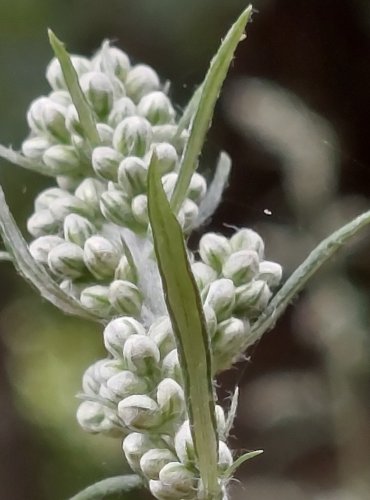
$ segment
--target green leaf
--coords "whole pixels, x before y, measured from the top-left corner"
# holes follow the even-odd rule
[[[143,486],[142,479],[137,475],[129,475],[117,476],[103,480],[92,485],[70,498],[70,500],[101,500],[110,495],[116,494],[116,495],[130,492],[131,490],[139,488]]]
[[[191,100],[189,114],[192,110],[192,107],[196,104],[198,105],[191,123],[190,135],[184,150],[178,179],[173,194],[171,201],[171,205],[176,214],[179,210],[186,195],[191,178],[197,166],[197,161],[202,149],[205,139],[206,134],[211,123],[212,118],[215,105],[221,90],[222,85],[230,65],[232,61],[235,50],[238,44],[243,37],[244,30],[252,12],[252,8],[250,5],[240,16],[228,32],[211,64],[201,88],[201,94],[199,100],[195,93],[193,104]]]
[[[78,76],[68,53],[65,48],[64,44],[59,40],[50,28],[48,31],[49,41],[55,55],[59,61],[63,74],[66,83],[73,102],[76,108],[80,121],[81,125],[88,140],[91,146],[97,146],[100,142],[100,138],[97,130],[93,112],[87,101],[85,96],[80,86]]]
[[[234,474],[237,469],[245,462],[262,454],[264,450],[258,450],[254,451],[248,452],[242,455],[228,468],[224,475],[224,478],[231,478]]]
[[[41,173],[39,174],[50,176],[50,171],[46,165],[39,164],[35,164],[26,157],[10,148],[7,148],[1,145],[0,146],[0,157],[4,159],[13,164],[34,172]]]
[[[12,259],[11,255],[7,252],[4,251],[0,251],[0,261],[12,261]]]
[[[253,325],[243,350],[254,343],[261,338],[263,334],[274,326],[277,320],[282,314],[291,302],[294,297],[302,290],[308,281],[320,267],[324,264],[354,236],[363,228],[370,224],[370,211],[367,211],[339,229],[325,239],[311,252],[307,258],[294,272],[272,299],[264,312]]]
[[[175,139],[180,138],[182,131],[188,128],[193,118],[198,107],[202,92],[202,84],[196,90],[187,105],[178,123],[177,132],[176,130]]]
[[[210,346],[200,296],[188,260],[181,227],[172,211],[163,189],[160,177],[158,160],[154,151],[149,168],[148,181],[148,203],[149,217],[153,233],[154,246],[164,291],[167,306],[177,343],[180,364],[182,371],[188,412],[197,459],[197,463],[206,493],[204,498],[218,498],[219,489],[217,478],[218,447],[213,394]]]
[[[75,315],[90,320],[99,321],[99,318],[85,309],[76,301],[63,292],[58,285],[50,276],[43,267],[34,260],[29,251],[27,244],[17,226],[7,206],[2,188],[0,186],[0,234],[15,266],[19,273],[34,287],[40,292],[43,297],[67,314]]]

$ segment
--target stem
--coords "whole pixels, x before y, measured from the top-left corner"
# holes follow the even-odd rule
[[[273,298],[264,312],[254,324],[252,328],[251,333],[244,346],[244,350],[261,338],[263,334],[274,326],[277,320],[282,314],[292,300],[304,287],[312,275],[355,235],[364,227],[370,223],[370,211],[367,211],[336,231],[324,240],[312,251],[304,262],[299,266]]]
[[[106,479],[105,479],[90,486],[70,498],[70,500],[101,500],[109,495],[126,493],[134,489],[140,488],[143,484],[141,478],[138,476],[133,474],[129,475],[118,476]]]
[[[12,257],[11,256],[8,252],[4,251],[0,251],[0,261],[12,261]]]

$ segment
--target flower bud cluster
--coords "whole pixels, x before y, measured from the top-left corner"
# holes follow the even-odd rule
[[[123,436],[123,451],[129,464],[134,471],[145,477],[154,496],[159,499],[174,498],[196,499],[199,479],[194,463],[195,455],[186,408],[176,347],[169,317],[160,318],[147,329],[138,321],[131,317],[118,317],[111,321],[104,330],[104,344],[111,358],[98,361],[87,369],[83,378],[83,400],[78,409],[77,416],[80,425],[89,432]],[[219,446],[219,465],[220,475],[232,464],[233,460],[231,453],[225,442],[220,439]],[[218,431],[221,438],[225,436],[225,417],[221,406],[216,406]]]
[[[201,239],[199,245],[200,260],[192,264],[192,270],[200,292],[203,303],[204,311],[212,346],[215,371],[220,371],[229,367],[240,356],[247,345],[252,322],[261,314],[266,307],[272,295],[271,289],[279,285],[282,275],[282,267],[277,263],[264,260],[264,244],[262,238],[254,231],[250,229],[240,229],[229,239],[222,235],[214,233],[206,233]]]
[[[70,57],[79,78],[80,86],[93,114],[100,143],[92,145],[85,133],[67,88],[59,61],[53,58],[47,69],[46,76],[52,90],[48,96],[41,97],[32,102],[27,114],[30,136],[22,145],[23,154],[31,161],[55,178],[58,186],[47,189],[36,198],[33,215],[28,219],[28,230],[35,240],[29,245],[33,257],[50,271],[64,290],[93,312],[106,317],[122,314],[138,316],[141,308],[141,296],[137,286],[135,270],[131,268],[118,237],[113,239],[107,235],[118,235],[125,228],[144,238],[148,231],[147,175],[151,156],[155,149],[165,192],[170,197],[177,181],[180,157],[188,131],[177,134],[176,114],[172,103],[162,88],[158,75],[151,67],[141,64],[132,66],[126,54],[106,42],[91,60],[77,56]],[[178,215],[179,220],[185,232],[190,231],[198,215],[198,207],[208,189],[204,177],[196,172],[192,177],[187,196]]]

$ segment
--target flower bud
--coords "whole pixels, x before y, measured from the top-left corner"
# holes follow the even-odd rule
[[[131,204],[127,195],[120,190],[115,189],[104,192],[101,197],[100,204],[100,208],[102,213],[107,220],[124,227],[128,227],[135,232],[141,232],[142,228],[133,217],[131,210]]]
[[[233,309],[235,302],[235,288],[231,280],[227,279],[218,279],[211,284],[209,288],[205,302],[205,306],[210,306],[215,312],[218,322],[228,317],[231,313]]]
[[[204,305],[203,310],[204,315],[206,323],[208,335],[209,335],[209,339],[213,337],[216,331],[217,327],[217,318],[213,308],[207,305]]]
[[[35,212],[27,221],[27,229],[30,234],[35,237],[38,237],[51,234],[57,232],[59,228],[59,224],[50,210],[45,209]]]
[[[88,208],[91,216],[95,215],[95,212],[99,213],[100,198],[106,188],[105,184],[97,179],[91,178],[85,178],[78,187],[75,192],[75,196],[79,199],[83,201]]]
[[[215,270],[210,266],[202,262],[196,262],[192,264],[191,268],[199,290],[202,290],[207,287],[211,283],[217,279],[217,274]]]
[[[111,127],[105,123],[97,123],[96,126],[100,141],[103,146],[111,146],[112,144],[114,129]]]
[[[31,103],[31,105],[27,114],[27,120],[31,130],[37,134],[48,132],[51,136],[63,142],[69,139],[69,134],[65,126],[65,108],[52,101],[52,100],[46,97],[40,97]]]
[[[126,361],[128,368],[132,371],[144,376],[152,374],[156,371],[160,358],[160,352],[154,341],[145,335],[133,335],[127,339],[124,345],[123,352],[124,358]]]
[[[83,247],[86,240],[96,232],[96,230],[90,221],[87,220],[87,219],[76,214],[68,214],[64,220],[64,224],[63,228],[64,234],[64,238],[68,241],[76,244]]]
[[[216,424],[217,430],[219,437],[223,437],[225,434],[226,427],[226,423],[225,414],[223,408],[219,405],[215,405],[215,410]]]
[[[185,199],[180,210],[180,214],[183,216],[183,220],[182,225],[184,232],[188,232],[192,230],[195,221],[198,215],[199,210],[197,205],[193,201],[189,199]]]
[[[185,499],[190,497],[194,498],[196,487],[196,480],[193,473],[184,464],[177,462],[170,462],[163,467],[159,474],[160,483],[164,484],[166,495],[170,489],[173,493],[172,499]],[[152,481],[150,483],[152,486]]]
[[[231,254],[224,263],[222,269],[223,276],[232,280],[236,286],[247,283],[257,275],[259,268],[259,258],[257,253],[252,250],[242,250]]]
[[[165,174],[162,178],[162,185],[168,199],[170,199],[172,196],[178,178],[178,174],[174,172],[169,172],[171,173]]]
[[[44,153],[51,145],[51,143],[46,137],[40,136],[37,136],[29,138],[22,143],[22,153],[28,158],[35,161],[41,161]]]
[[[159,439],[154,439],[151,435],[135,432],[131,432],[123,441],[122,447],[127,461],[130,466],[134,471],[139,472],[141,471],[140,466],[140,460],[143,455],[148,451],[157,448],[159,444],[165,444]]]
[[[123,159],[119,166],[118,171],[118,182],[123,190],[130,196],[142,193],[146,191],[147,177],[147,169],[143,160],[137,157],[130,156]]]
[[[278,263],[267,261],[263,261],[259,263],[259,268],[258,279],[266,282],[269,287],[273,288],[279,285],[282,278],[282,267]]]
[[[95,433],[106,432],[113,429],[114,425],[112,421],[107,417],[106,410],[102,405],[96,402],[88,401],[83,401],[79,406],[77,412],[77,419],[79,424],[84,430],[88,432]]]
[[[134,197],[132,201],[131,206],[132,214],[135,219],[144,229],[148,225],[149,221],[148,210],[148,200],[146,195],[141,194]]]
[[[133,156],[143,156],[146,152],[152,140],[152,133],[150,124],[146,119],[136,116],[130,116],[132,117],[125,118],[115,129],[113,137],[113,146],[120,152],[126,156],[132,155]]]
[[[82,382],[82,386],[84,394],[92,396],[97,395],[99,391],[101,384],[99,373],[99,365],[103,364],[106,360],[99,360],[88,367],[85,371],[83,375]]]
[[[107,116],[111,109],[113,104],[113,87],[108,77],[104,73],[98,72],[87,72],[80,79],[81,90],[84,92],[88,101],[91,105],[98,116],[103,117]]]
[[[126,89],[128,96],[132,98],[134,102],[139,102],[142,97],[150,92],[155,91],[159,89],[160,83],[157,73],[150,67],[143,64],[139,64],[132,68],[129,72],[127,76],[126,83]]]
[[[89,216],[89,207],[81,200],[71,194],[67,193],[67,195],[63,197],[59,197],[50,203],[49,208],[55,220],[59,222],[63,222],[66,216],[71,213],[75,213],[87,217]]]
[[[262,259],[264,254],[264,243],[261,237],[254,231],[250,229],[245,228],[238,231],[231,237],[230,241],[230,245],[233,251],[236,252],[240,250],[252,250],[257,252],[258,256]]]
[[[166,464],[176,461],[176,457],[169,449],[163,448],[155,448],[148,451],[141,457],[140,462],[140,467],[147,479],[151,479],[158,480],[160,471]]]
[[[80,299],[81,304],[87,309],[96,314],[102,317],[106,317],[110,315],[112,307],[109,301],[108,296],[108,286],[96,285],[95,286],[91,286],[84,289],[81,294]]]
[[[228,368],[233,361],[242,354],[241,349],[250,329],[249,321],[243,321],[238,318],[232,317],[219,323],[216,333],[212,341],[212,347],[215,369],[218,371]]]
[[[219,469],[223,472],[227,470],[233,463],[233,459],[232,454],[226,443],[222,441],[219,441],[218,456],[218,465]]]
[[[154,125],[158,125],[170,122],[173,122],[175,116],[175,112],[169,99],[163,92],[159,91],[154,91],[147,94],[141,99],[138,105],[137,110],[140,115],[146,118]]]
[[[256,280],[238,287],[236,290],[236,295],[235,310],[242,312],[250,317],[256,317],[265,309],[270,299],[272,294],[267,284],[261,280]]]
[[[115,102],[112,110],[109,115],[108,120],[108,124],[114,128],[127,117],[134,116],[136,113],[136,107],[130,98],[126,97],[122,97]]]
[[[78,114],[77,110],[73,104],[69,105],[66,112],[65,121],[65,125],[68,131],[71,135],[76,135],[83,137],[84,135],[84,130],[81,124],[79,115]]]
[[[231,252],[230,246],[227,238],[221,235],[213,233],[206,233],[201,239],[199,245],[199,252],[201,257],[204,262],[212,267],[217,271],[220,272],[222,268],[224,262]]]
[[[153,142],[159,143],[163,142],[167,142],[172,144],[178,152],[181,152],[184,146],[186,141],[184,140],[188,138],[188,132],[184,130],[178,138],[177,135],[178,129],[177,125],[167,124],[163,125],[153,125],[152,129],[153,135]]]
[[[148,331],[148,336],[155,342],[159,349],[162,357],[166,356],[169,352],[175,348],[175,341],[173,332],[171,322],[168,316],[164,316],[157,319],[150,327]]]
[[[159,384],[157,388],[157,401],[162,413],[166,415],[166,420],[169,418],[177,420],[183,415],[185,408],[185,401],[184,392],[181,386],[177,382],[170,378],[164,378]]]
[[[77,188],[80,184],[83,178],[80,174],[77,176],[73,174],[71,175],[60,175],[56,176],[56,181],[58,186],[63,190],[68,192],[69,193]]]
[[[155,151],[156,156],[158,160],[158,166],[161,176],[174,170],[177,166],[178,160],[178,156],[176,150],[173,145],[167,142],[162,142],[160,143],[154,143],[151,149]],[[149,160],[150,160],[152,153],[151,151]]]
[[[124,254],[120,259],[118,265],[115,270],[114,279],[128,281],[133,283],[137,283],[137,270],[135,266],[130,263],[127,257]]]
[[[179,362],[177,349],[174,349],[168,353],[164,358],[162,364],[162,374],[164,377],[168,377],[173,379],[182,384],[182,373],[181,368]]]
[[[130,429],[140,431],[152,429],[159,426],[161,423],[161,417],[162,417],[156,402],[148,396],[144,395],[132,395],[120,401],[117,408],[119,416],[127,427]]]
[[[106,47],[104,42],[103,46],[94,59],[94,65],[95,69],[104,73],[113,73],[120,81],[124,82],[128,73],[130,69],[130,62],[128,56],[121,50],[115,47],[111,47],[108,43]]]
[[[111,303],[115,310],[121,314],[131,316],[137,316],[140,312],[142,304],[142,297],[140,292],[137,286],[132,283],[128,281],[122,280],[115,280],[110,284],[109,289],[109,299]]]
[[[122,159],[122,155],[112,148],[104,146],[94,148],[92,155],[92,165],[96,174],[103,179],[117,181],[117,172],[119,163]]]
[[[67,88],[62,70],[59,62],[57,58],[53,58],[49,64],[46,71],[46,77],[51,87],[55,90],[62,90]],[[91,65],[90,61],[86,58],[79,56],[71,55],[71,61],[75,70],[76,70],[78,76],[82,75],[90,70]]]
[[[80,160],[77,155],[75,151],[74,147],[60,144],[49,147],[45,152],[43,156],[43,160],[52,175],[58,175],[75,174],[80,172],[81,168]]]
[[[127,370],[123,370],[109,378],[107,382],[107,387],[114,395],[120,399],[124,399],[125,398],[132,395],[138,395],[145,394],[148,390],[148,386],[144,379],[132,372]]]
[[[31,254],[35,261],[41,264],[46,265],[48,261],[48,255],[51,250],[60,244],[64,243],[64,240],[58,236],[50,235],[46,236],[42,236],[31,242],[29,246],[29,250]]]
[[[70,97],[69,91],[65,90],[58,90],[51,92],[48,97],[54,102],[59,105],[65,108],[67,108],[72,102],[71,95]]]
[[[93,275],[98,279],[112,278],[120,258],[120,252],[109,240],[101,236],[94,235],[85,241],[83,254],[86,266]]]
[[[116,357],[123,358],[123,348],[125,343],[130,336],[136,334],[145,335],[145,329],[138,321],[133,318],[127,317],[119,317],[109,322],[104,331],[104,344],[109,353]]]
[[[53,248],[48,255],[48,264],[51,270],[56,274],[72,278],[77,278],[82,276],[86,271],[86,270],[83,258],[83,251],[78,245],[69,242],[65,242]]]
[[[191,464],[195,462],[195,453],[194,446],[191,434],[189,420],[185,420],[177,432],[175,436],[174,446],[175,446],[176,453],[182,463],[186,465]]]
[[[203,199],[207,191],[207,185],[206,181],[204,177],[198,173],[194,173],[191,178],[190,184],[187,193],[187,197],[194,201],[195,203],[199,204]]]
[[[42,191],[36,198],[34,203],[35,211],[43,210],[44,209],[48,209],[50,204],[57,198],[62,198],[69,195],[69,193],[62,189],[58,188],[49,188]]]
[[[63,280],[62,280],[59,286],[60,288],[64,293],[77,300],[79,300],[82,291],[85,287],[87,285],[81,282],[76,282],[72,280],[74,279],[65,279]]]

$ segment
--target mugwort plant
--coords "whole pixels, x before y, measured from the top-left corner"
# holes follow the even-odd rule
[[[55,55],[45,72],[52,91],[32,102],[26,115],[30,131],[19,152],[0,146],[0,155],[14,164],[54,178],[56,184],[37,195],[27,227],[33,240],[26,243],[9,211],[0,187],[0,232],[7,251],[0,254],[2,260],[11,260],[19,272],[48,300],[64,312],[101,323],[106,356],[85,370],[77,415],[80,426],[88,432],[112,435],[121,439],[123,454],[134,474],[104,480],[76,495],[73,499],[101,498],[110,493],[126,491],[145,485],[158,500],[227,500],[230,477],[242,462],[261,453],[260,449],[236,458],[226,443],[237,408],[237,388],[227,415],[217,401],[214,380],[218,373],[231,367],[256,340],[269,330],[310,276],[353,235],[370,222],[370,212],[365,213],[324,240],[281,287],[282,266],[264,259],[264,241],[253,229],[238,229],[231,237],[205,232],[195,253],[186,246],[189,235],[209,219],[221,200],[231,166],[230,158],[222,151],[211,182],[197,171],[199,157],[220,91],[238,43],[245,38],[244,31],[253,10],[249,6],[232,26],[211,63],[207,76],[179,117],[156,71],[144,64],[133,65],[124,52],[105,41],[93,57],[70,56],[52,31],[48,36]]]

